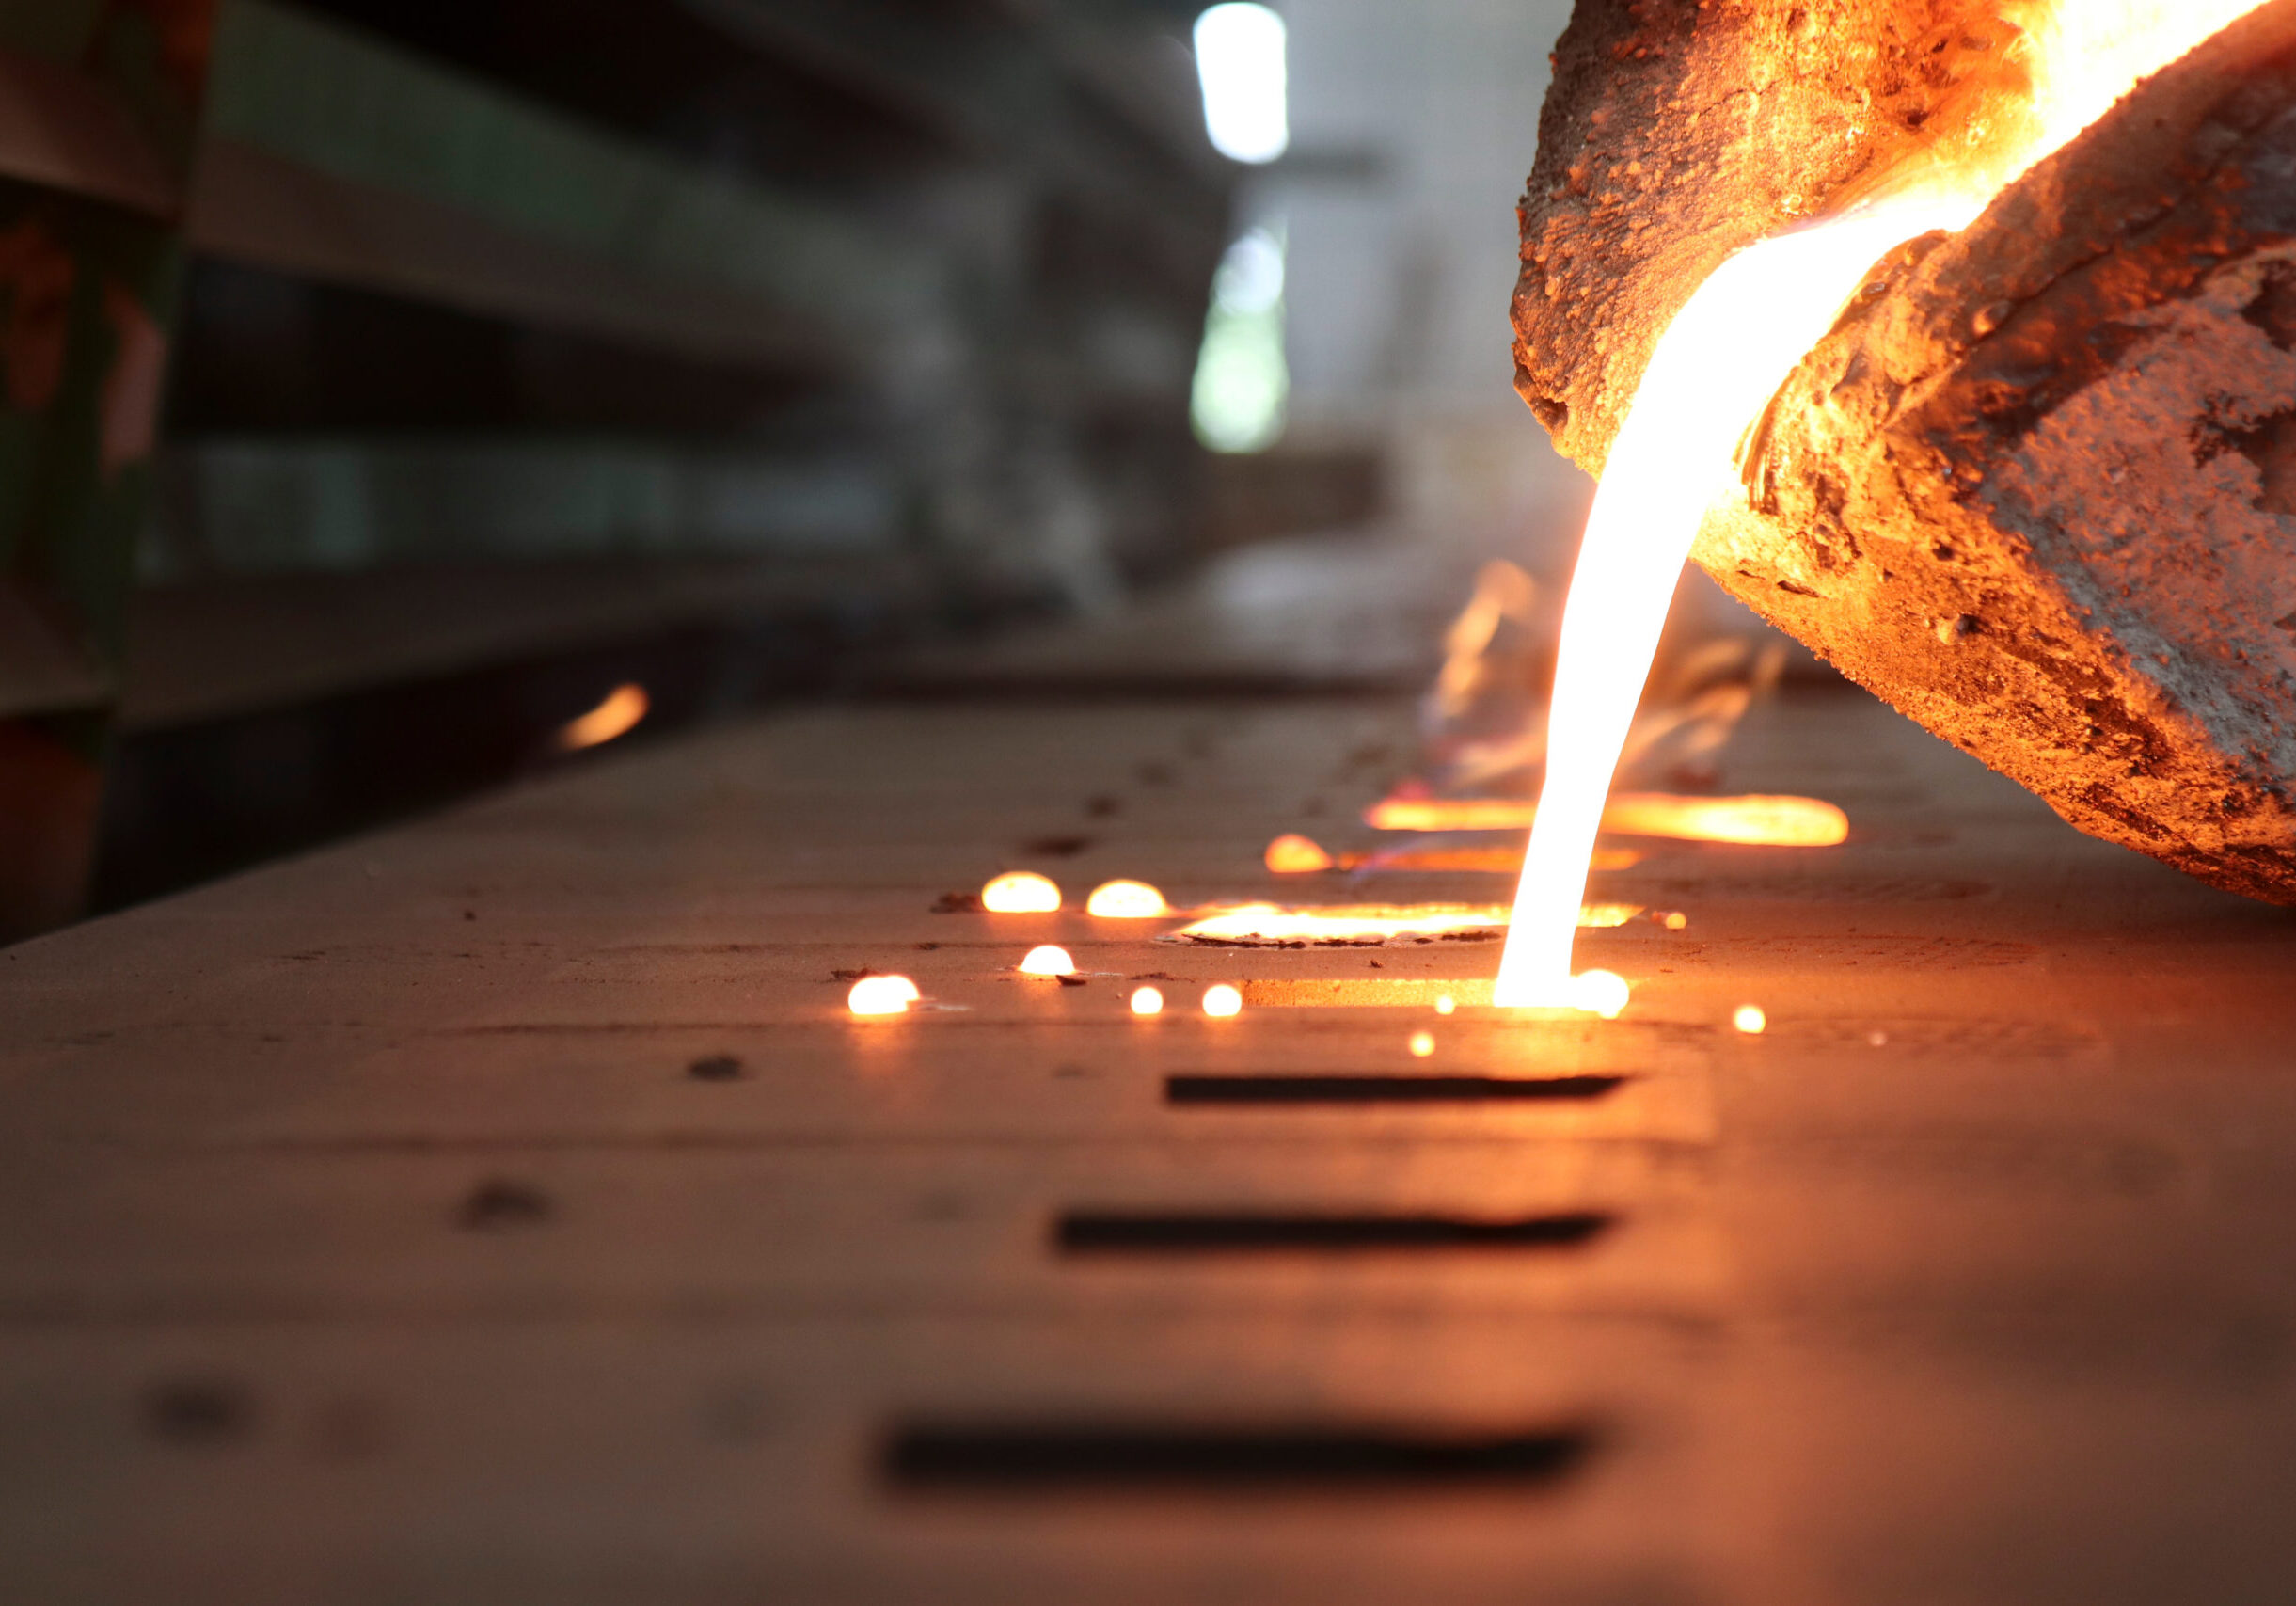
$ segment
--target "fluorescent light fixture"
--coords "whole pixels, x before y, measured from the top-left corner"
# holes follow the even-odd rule
[[[1262,165],[1282,155],[1289,144],[1285,23],[1269,6],[1253,3],[1225,3],[1211,7],[1198,17],[1194,29],[1194,42],[1210,140],[1222,154],[1239,162]]]

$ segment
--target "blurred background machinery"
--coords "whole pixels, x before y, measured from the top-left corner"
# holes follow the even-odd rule
[[[1512,216],[1560,8],[1459,2],[1410,18],[1366,0],[1234,8],[1226,113],[1193,0],[12,0],[0,12],[0,934],[24,934],[515,776],[580,742],[576,719],[627,685],[647,732],[833,681],[889,643],[1056,609],[1097,611],[1225,546],[1386,517],[1417,530],[1519,541],[1574,485],[1505,385]]]

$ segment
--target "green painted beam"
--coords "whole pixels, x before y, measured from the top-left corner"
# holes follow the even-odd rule
[[[207,122],[211,136],[243,142],[340,180],[455,208],[493,227],[509,229],[660,282],[668,294],[681,282],[720,286],[809,314],[853,337],[877,337],[913,314],[936,294],[936,269],[888,236],[810,201],[703,173],[362,34],[261,0],[225,0]]]

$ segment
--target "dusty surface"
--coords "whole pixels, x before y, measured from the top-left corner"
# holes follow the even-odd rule
[[[1750,454],[1753,509],[1711,518],[1695,556],[1725,587],[1908,713],[2036,792],[2080,828],[2153,854],[2215,884],[2280,902],[2296,895],[2296,5],[2279,0],[2156,78],[2101,125],[2015,186],[1969,231],[1898,253],[1781,392]],[[1588,388],[1558,430],[1566,450],[1595,461],[1657,331],[1712,260],[1791,215],[1765,186],[1713,157],[1694,184],[1716,190],[1639,217],[1564,199],[1527,211],[1526,290],[1517,322],[1539,362]],[[1840,73],[1801,77],[1749,139],[1774,143],[1789,172],[1834,174],[1833,205],[1892,162],[1872,118],[1862,148],[1826,134],[1825,108],[1850,117]],[[1702,83],[1702,63],[1760,58],[1780,24],[1762,10],[1717,7],[1661,70],[1655,56],[1623,73],[1610,129],[1647,116],[1668,72]],[[1625,26],[1623,11],[1584,8],[1546,124],[1562,135],[1596,126],[1599,41]],[[1539,240],[1568,239],[1568,274],[1537,289]],[[1607,303],[1589,292],[1614,255],[1624,279]],[[1640,137],[1662,152],[1683,137],[1661,120]],[[1534,406],[1557,391],[1533,373]],[[1893,60],[1841,49],[1849,65]],[[1877,26],[1844,12],[1841,28]]]
[[[1069,889],[1142,875],[1174,898],[1503,898],[1503,876],[1267,877],[1258,855],[1284,829],[1364,847],[1352,819],[1404,763],[1413,711],[1404,698],[961,703],[817,709],[585,764],[560,779],[0,954],[0,1566],[10,1598],[263,1602],[1036,1601],[1986,1603],[2277,1602],[2286,1596],[2296,1407],[2296,989],[2293,919],[2075,834],[2018,789],[1855,692],[1759,711],[1725,761],[1723,785],[1829,796],[1851,815],[1852,841],[1822,851],[1656,845],[1596,894],[1686,911],[1690,928],[1590,932],[1583,952],[1638,988],[1621,1022],[1560,1026],[1412,1006],[1259,1008],[1213,1023],[1189,1008],[1212,980],[1300,999],[1319,982],[1488,979],[1496,947],[1252,953],[1176,949],[1148,923],[929,913],[940,893],[1028,864]],[[993,1455],[919,1481],[888,1449],[948,1428],[1084,1433],[1122,1469],[1124,1434],[1256,1431],[1306,1448],[1259,1487],[1191,1462],[1156,1487],[1069,1475],[1002,1483]],[[1062,1249],[1082,1217],[1606,1222],[1543,1245],[1304,1242],[1246,1251]],[[1321,1434],[1370,1430],[1423,1446],[1583,1432],[1579,1452],[1545,1478],[1457,1476],[1415,1461],[1366,1485],[1319,1482]],[[1575,1078],[1539,1101],[1174,1103],[1166,1077]],[[1108,977],[1076,989],[1010,974],[1026,947],[1053,939],[1091,972],[1158,975],[1174,1010],[1136,1022]],[[857,1023],[834,969],[906,970],[955,1011]],[[1746,1001],[1769,1011],[1761,1038],[1727,1025]]]

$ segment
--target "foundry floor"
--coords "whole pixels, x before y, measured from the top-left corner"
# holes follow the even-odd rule
[[[1300,977],[1487,978],[1495,946],[1251,952],[1173,947],[1156,924],[932,913],[938,895],[1029,864],[1070,889],[1137,875],[1174,898],[1504,898],[1497,877],[1275,883],[1259,853],[1282,830],[1360,846],[1352,816],[1408,762],[1412,707],[1400,695],[1035,700],[825,707],[612,755],[500,798],[0,953],[0,1598],[46,1602],[2284,1602],[2296,1584],[2296,922],[2071,833],[2033,801],[1853,692],[1797,692],[1758,715],[1729,755],[1730,785],[1833,798],[1856,830],[1834,851],[1664,847],[1600,889],[1691,917],[1588,935],[1581,950],[1636,985],[1621,1022],[1528,1025],[1417,1009],[1259,1007],[1213,1022],[1192,1009],[1202,984]],[[1597,1214],[1603,1231],[1501,1241],[1062,1247],[1061,1221],[1088,1211],[1481,1218]],[[1170,1073],[1615,1074],[1584,1097],[1476,1105],[1173,1105]],[[858,1022],[832,969],[904,970],[952,1010]],[[1010,974],[1025,946],[1056,939],[1097,977],[1073,989]],[[1118,978],[1164,972],[1173,1012],[1132,1020]],[[1767,1010],[1765,1036],[1730,1028],[1742,1002]]]

